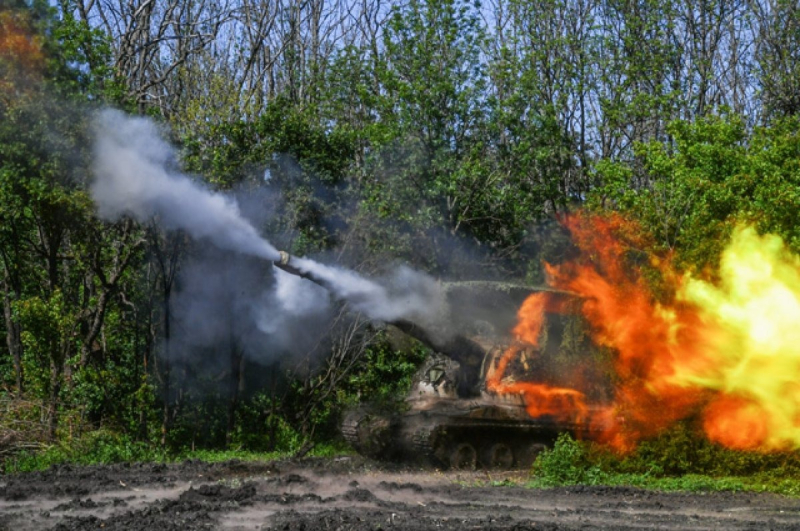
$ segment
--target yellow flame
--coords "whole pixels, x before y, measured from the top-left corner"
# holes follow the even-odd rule
[[[772,235],[759,236],[753,228],[742,227],[735,230],[731,243],[722,254],[718,286],[695,278],[688,278],[680,293],[682,299],[698,307],[704,324],[701,337],[704,344],[701,350],[707,358],[698,363],[687,362],[675,370],[674,377],[677,384],[716,390],[745,404],[735,412],[739,415],[747,415],[765,425],[766,435],[758,447],[765,449],[800,447],[800,258],[791,254],[779,237]]]

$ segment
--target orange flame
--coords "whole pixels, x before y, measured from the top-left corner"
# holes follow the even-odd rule
[[[543,383],[520,381],[509,381],[504,378],[508,365],[520,352],[522,346],[516,345],[507,349],[494,368],[488,369],[486,381],[487,389],[498,394],[517,394],[522,396],[529,416],[537,418],[548,417],[560,422],[569,422],[582,423],[586,421],[588,410],[584,393],[574,389],[554,387]],[[546,311],[552,311],[560,307],[547,292],[531,294],[524,302],[518,313],[519,322],[512,332],[518,337],[519,341],[533,347],[538,346],[539,338],[544,321]]]
[[[677,421],[698,414],[708,439],[734,449],[763,451],[800,446],[800,331],[795,325],[800,315],[800,259],[787,252],[780,238],[757,235],[753,229],[737,229],[721,260],[718,284],[675,273],[668,258],[658,261],[650,258],[649,265],[664,278],[663,291],[658,298],[643,276],[643,267],[630,266],[630,255],[647,256],[639,250],[646,247],[632,224],[617,216],[605,218],[576,215],[563,220],[581,254],[577,260],[557,266],[545,264],[553,287],[575,293],[581,313],[590,324],[594,341],[614,353],[615,388],[612,404],[589,404],[579,385],[576,389],[553,387],[541,383],[509,381],[503,376],[509,363],[523,349],[518,345],[507,350],[495,369],[487,375],[487,389],[500,393],[521,393],[529,414],[581,423],[593,430],[601,430],[598,439],[622,451],[632,449],[640,439],[654,436]],[[549,293],[532,294],[519,311],[519,322],[513,331],[521,343],[537,348],[546,313],[569,311],[565,306],[557,307]]]
[[[758,407],[740,398],[722,395],[708,405],[704,413],[704,429],[709,439],[730,448],[742,450],[756,450],[765,446],[769,429],[767,421]]]
[[[583,260],[562,265],[546,267],[554,286],[574,292],[583,299],[581,311],[593,328],[595,341],[600,345],[612,348],[616,355],[614,367],[619,378],[613,409],[625,420],[624,425],[615,425],[617,432],[604,435],[611,444],[621,450],[630,449],[639,439],[652,436],[690,413],[702,398],[702,394],[673,383],[672,379],[676,365],[697,363],[701,358],[702,343],[696,332],[698,323],[697,316],[685,305],[662,306],[656,302],[638,269],[625,267],[627,248],[617,234],[630,229],[620,217],[604,219],[576,216],[564,220],[583,256]],[[668,270],[669,260],[661,262],[662,269]],[[631,246],[643,244],[634,237]]]

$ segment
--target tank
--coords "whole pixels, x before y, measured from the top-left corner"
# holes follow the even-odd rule
[[[507,334],[516,322],[518,308],[532,293],[546,293],[563,307],[578,301],[571,293],[500,282],[477,281],[441,284],[446,296],[449,326],[444,330],[405,320],[395,321],[387,324],[427,345],[433,352],[414,375],[410,392],[402,401],[399,410],[381,410],[367,403],[346,413],[341,429],[343,436],[360,454],[383,460],[426,462],[440,467],[462,469],[505,469],[530,466],[538,453],[552,445],[559,434],[567,432],[578,438],[595,438],[606,428],[592,419],[603,418],[604,408],[588,406],[585,396],[569,387],[577,371],[586,379],[586,366],[580,361],[598,354],[585,334],[568,332],[582,323],[575,312],[547,313],[542,332],[541,347],[522,346]],[[555,394],[547,398],[556,406],[532,413],[530,403],[521,392],[497,392],[501,389],[517,390],[521,385],[546,385]],[[293,267],[290,255],[283,253],[277,267],[325,286],[324,282]],[[606,391],[602,385],[595,389],[592,403],[598,403]],[[502,360],[514,348],[513,361]],[[587,375],[600,382],[600,375]],[[574,343],[565,350],[565,343]]]
[[[415,375],[411,390],[404,400],[400,411],[382,411],[366,405],[347,413],[342,424],[342,435],[361,454],[377,459],[397,461],[419,461],[447,468],[466,469],[506,469],[530,466],[539,452],[553,444],[559,434],[566,432],[579,439],[596,439],[605,429],[596,422],[589,422],[590,417],[602,418],[606,408],[587,406],[578,395],[565,390],[558,413],[532,415],[522,394],[492,392],[486,385],[487,372],[494,371],[505,352],[504,345],[486,345],[486,354],[481,364],[477,392],[464,393],[463,379],[470,372],[450,357],[437,353],[427,360]],[[509,373],[502,378],[517,382],[517,374]]]

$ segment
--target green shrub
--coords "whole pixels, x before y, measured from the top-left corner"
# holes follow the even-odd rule
[[[607,480],[607,475],[598,464],[592,462],[590,455],[590,447],[588,443],[574,440],[568,433],[563,433],[558,437],[553,448],[543,451],[537,458],[533,466],[534,478],[533,482],[534,486],[546,487],[583,484],[592,485],[603,483]]]
[[[260,452],[293,452],[303,444],[302,435],[281,414],[279,400],[264,393],[259,393],[250,399],[241,403],[238,409],[236,427],[231,436],[231,447]]]
[[[623,473],[646,474],[656,477],[672,477],[690,474],[699,474],[717,477],[730,476],[751,476],[755,474],[764,474],[774,477],[794,477],[800,474],[800,454],[794,451],[770,452],[747,452],[729,449],[708,441],[694,426],[693,421],[684,421],[663,432],[656,438],[642,442],[631,454],[620,457],[612,455],[603,459],[603,465],[606,470]]]
[[[704,440],[686,423],[679,423],[665,431],[656,438],[641,442],[631,454],[616,459],[617,463],[611,462],[613,470],[618,472],[629,473],[647,474],[655,477],[681,475],[691,473],[704,473],[706,468],[705,460],[701,456]]]
[[[560,435],[553,448],[542,452],[533,465],[533,478],[529,485],[533,487],[549,487],[575,485],[598,485],[626,486],[671,491],[766,491],[789,495],[800,495],[800,453],[793,451],[763,453],[738,451],[725,448],[708,441],[688,422],[680,423],[653,439],[643,442],[630,454],[620,455],[599,444],[575,440],[567,434]]]
[[[429,350],[418,344],[400,351],[392,347],[384,331],[375,343],[369,347],[358,366],[350,375],[342,390],[347,394],[342,400],[348,405],[354,405],[367,400],[373,405],[392,408],[404,400],[411,387],[413,376],[429,354]]]

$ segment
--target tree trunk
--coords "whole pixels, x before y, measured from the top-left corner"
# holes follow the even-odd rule
[[[60,362],[58,353],[54,352],[51,354],[50,367],[50,386],[49,409],[48,432],[48,440],[53,443],[56,439],[58,423],[59,396],[62,382],[61,375],[63,366]],[[58,348],[54,346],[54,350]]]
[[[226,446],[230,447],[232,435],[235,428],[235,417],[238,406],[239,399],[244,386],[244,360],[241,349],[237,347],[235,339],[233,335],[233,325],[231,322],[230,353],[230,368],[229,391],[228,416],[226,430]]]
[[[171,337],[170,324],[171,320],[169,299],[170,295],[170,290],[165,288],[163,305],[164,317],[164,338],[163,389],[162,397],[163,401],[162,434],[161,442],[162,446],[166,446],[167,436],[171,425],[170,418],[170,384],[171,362]]]
[[[23,367],[21,362],[22,358],[23,348],[21,341],[21,328],[18,322],[15,321],[11,306],[11,295],[8,279],[7,277],[9,272],[5,271],[6,278],[2,281],[3,291],[3,308],[4,320],[6,328],[6,340],[8,349],[11,356],[15,374],[17,396],[21,397],[24,391]]]

